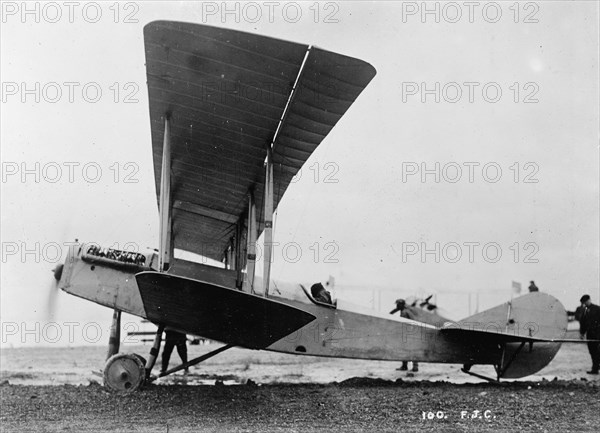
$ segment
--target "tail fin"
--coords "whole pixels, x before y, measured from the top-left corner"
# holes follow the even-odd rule
[[[533,374],[545,367],[554,357],[558,351],[565,335],[567,326],[567,314],[562,304],[555,298],[545,293],[535,292],[515,299],[511,301],[480,313],[476,314],[444,328],[441,332],[458,335],[474,340],[478,340],[497,343],[499,348],[499,358],[496,364],[498,378],[518,378]]]

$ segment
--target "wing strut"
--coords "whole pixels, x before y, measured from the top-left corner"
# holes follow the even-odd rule
[[[254,278],[255,274],[257,230],[256,211],[256,205],[253,192],[251,190],[249,193],[248,225],[247,246],[247,279],[244,285],[244,290],[250,293],[254,293]]]
[[[240,218],[236,225],[235,242],[236,280],[236,287],[238,290],[242,290],[243,282],[243,271],[245,264],[244,262],[245,260],[243,248],[244,220],[243,218]]]
[[[298,83],[305,69],[306,63],[311,51],[310,45],[306,52],[299,70],[291,92],[279,122],[271,143],[268,147],[267,151],[265,185],[264,210],[264,246],[265,254],[264,258],[263,295],[268,297],[271,264],[273,237],[272,232],[274,192],[273,171],[273,148],[276,143],[285,120],[287,119],[291,105],[297,93]]]
[[[226,257],[226,268],[231,270],[235,270],[236,268],[236,264],[235,243],[235,236],[234,236],[230,238],[230,243],[225,253]]]
[[[264,263],[263,286],[263,296],[268,296],[270,275],[273,237],[272,235],[273,209],[273,160],[272,149],[269,147],[267,151],[265,185],[264,212]]]
[[[216,349],[208,353],[175,367],[168,370],[163,373],[161,373],[157,376],[151,376],[147,379],[150,383],[161,377],[163,377],[184,369],[188,368],[206,360],[224,351],[234,347],[234,345],[228,344]]]
[[[165,115],[163,145],[163,152],[161,174],[161,179],[159,205],[160,220],[159,261],[159,271],[164,271],[168,269],[172,254],[171,211],[170,201],[171,183],[171,149],[170,122],[168,116]]]

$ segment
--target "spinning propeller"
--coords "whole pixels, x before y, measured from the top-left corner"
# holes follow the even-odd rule
[[[47,298],[45,306],[45,319],[49,321],[53,319],[56,313],[57,299],[59,292],[59,284],[63,270],[64,266],[62,263],[56,265],[51,271],[53,274],[53,280],[49,282],[49,286],[47,289]]]
[[[428,311],[432,311],[436,309],[437,307],[436,305],[432,304],[429,302],[433,295],[429,295],[424,301],[419,304],[419,307],[422,308],[426,307]]]
[[[64,263],[67,255],[63,249],[60,260],[51,270],[54,279],[49,282],[47,289],[47,295],[44,318],[48,321],[55,319],[57,308],[57,299],[60,291],[59,289],[59,285],[64,269]],[[71,227],[70,223],[66,223],[60,231],[60,235],[56,239],[73,239],[70,228]],[[68,243],[63,242],[61,246],[66,247]],[[78,242],[77,238],[74,242]]]
[[[48,297],[48,301],[47,305],[49,314],[54,315],[56,308],[56,300],[59,293],[59,283],[61,279],[63,271],[64,264],[60,263],[55,266],[52,271],[54,277],[54,281],[52,281]]]

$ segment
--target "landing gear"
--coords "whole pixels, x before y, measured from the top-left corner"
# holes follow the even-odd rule
[[[158,376],[150,375],[159,353],[163,333],[165,326],[159,324],[148,360],[137,354],[130,353],[126,354],[122,354],[117,353],[120,345],[120,311],[114,310],[109,346],[108,358],[105,364],[103,374],[104,384],[109,390],[120,393],[129,393],[134,392],[142,388],[144,384],[152,382],[159,378],[174,373],[183,369],[187,370],[191,366],[195,365],[220,353],[234,346],[232,345],[226,345],[178,366],[166,371]]]
[[[486,380],[490,382],[499,383],[499,377],[496,379],[487,376],[472,372],[470,370],[473,365],[474,364],[464,364],[462,369],[461,370],[462,372],[478,378]],[[498,366],[494,366],[497,370]]]
[[[115,309],[113,313],[113,317],[111,326],[108,350],[106,359],[108,359],[119,352],[120,344],[121,317],[121,311]]]
[[[228,344],[199,357],[193,359],[176,367],[170,369],[163,373],[159,374],[159,376],[150,376],[147,381],[151,382],[161,377],[163,377],[181,370],[183,369],[187,369],[191,366],[195,365],[208,359],[220,353],[233,347],[233,345]]]
[[[121,311],[115,309],[113,313],[107,357],[103,373],[104,385],[112,391],[123,393],[133,392],[139,389],[144,385],[146,374],[145,366],[147,361],[141,356],[136,354],[119,354],[120,342],[121,318]]]
[[[146,376],[147,380],[150,377],[152,369],[154,366],[159,353],[162,339],[163,332],[165,327],[164,325],[159,325],[154,340],[153,345],[150,351],[150,355],[147,362],[145,364]]]
[[[145,361],[142,357],[136,354],[115,354],[108,359],[103,372],[104,384],[109,390],[121,393],[128,393],[133,392],[141,388],[144,384],[146,376]]]
[[[527,342],[522,341],[518,347],[513,352],[508,360],[505,359],[506,351],[506,343],[499,347],[502,351],[499,364],[495,364],[493,365],[496,372],[496,379],[490,377],[475,373],[469,371],[473,364],[465,364],[461,370],[463,372],[470,375],[492,382],[496,383],[500,383],[500,379],[504,377],[507,371],[511,366],[519,354],[525,346]],[[533,342],[529,342],[529,351],[532,351]]]

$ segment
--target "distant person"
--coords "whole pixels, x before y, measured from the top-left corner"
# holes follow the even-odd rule
[[[389,314],[394,314],[399,311],[401,317],[409,319],[414,320],[414,316],[406,309],[406,303],[404,299],[399,299],[395,301],[396,306]],[[401,367],[397,370],[404,371],[408,370],[408,361],[403,361]],[[412,361],[412,371],[417,373],[418,369],[418,362]]]
[[[161,375],[167,371],[171,355],[174,347],[177,347],[177,352],[183,364],[187,362],[187,335],[173,330],[167,329],[165,332],[165,344],[163,349]],[[188,368],[185,368],[185,373],[189,372]]]
[[[580,306],[577,307],[574,313],[574,320],[575,320],[581,323],[582,318],[585,311],[586,307],[584,303],[581,303]]]
[[[580,335],[582,339],[586,336],[588,340],[596,340],[600,339],[600,307],[592,303],[590,296],[586,294],[579,300],[585,307],[580,323]],[[592,361],[592,369],[586,373],[591,374],[599,374],[600,362],[600,342],[596,341],[597,342],[588,342],[588,348]]]
[[[530,284],[528,288],[530,293],[534,292],[538,292],[539,290],[540,289],[536,286],[534,281],[530,281]]]
[[[325,303],[329,304],[333,304],[330,292],[327,291],[321,283],[316,283],[311,286],[311,292],[312,296],[316,301]]]

